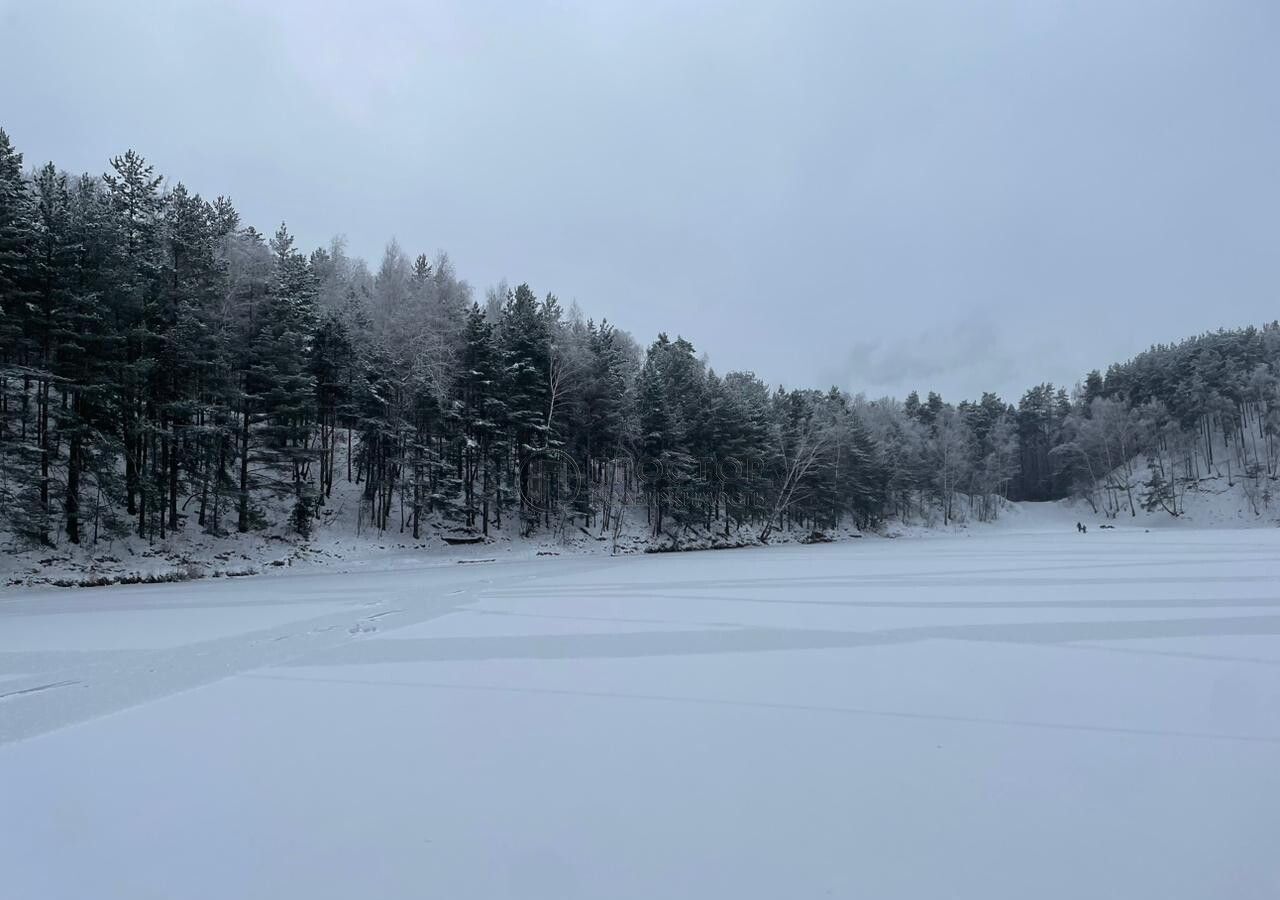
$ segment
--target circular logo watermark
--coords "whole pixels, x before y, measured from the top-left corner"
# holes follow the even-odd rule
[[[533,451],[521,466],[519,492],[524,507],[539,512],[552,511],[563,508],[577,499],[583,488],[583,478],[579,466],[569,453],[555,448],[547,448]]]

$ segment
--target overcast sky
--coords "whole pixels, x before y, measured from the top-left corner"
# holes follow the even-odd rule
[[[994,389],[1013,399],[1038,380],[1073,383],[1088,369],[1200,330],[1268,321],[1280,315],[1280,9],[1276,0],[1021,2],[524,2],[133,2],[0,0],[0,123],[32,164],[52,159],[68,170],[102,172],[110,155],[134,146],[167,175],[207,195],[230,194],[246,221],[266,230],[285,220],[308,248],[340,232],[373,266],[392,235],[409,251],[445,249],[478,293],[502,278],[555,294],[627,329],[646,345],[660,329],[689,337],[719,371],[749,367],[771,382],[897,394],[934,388],[953,400]]]

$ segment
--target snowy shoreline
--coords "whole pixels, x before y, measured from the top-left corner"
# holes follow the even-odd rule
[[[343,532],[337,518],[306,541],[273,533],[223,536],[181,534],[177,539],[149,545],[134,536],[83,554],[46,548],[7,553],[0,561],[0,596],[33,587],[72,588],[179,582],[315,571],[349,572],[353,569],[432,565],[444,566],[494,560],[523,560],[554,556],[593,558],[759,548],[874,539],[945,537],[1014,531],[1074,532],[1075,522],[1083,522],[1092,530],[1174,528],[1276,528],[1275,518],[1250,514],[1234,494],[1206,493],[1192,495],[1187,515],[1175,518],[1161,512],[1139,512],[1138,516],[1100,517],[1082,501],[1007,503],[995,522],[964,522],[947,525],[889,521],[876,530],[862,531],[848,527],[817,534],[807,529],[776,530],[762,543],[754,529],[743,528],[733,534],[690,532],[677,544],[666,535],[656,543],[641,520],[614,539],[581,532],[568,539],[543,533],[522,537],[499,530],[482,542],[452,546],[438,529],[427,540],[412,542],[385,533],[381,539]]]

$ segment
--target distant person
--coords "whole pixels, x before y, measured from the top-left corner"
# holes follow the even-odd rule
[[[1082,523],[1078,522],[1077,522],[1076,526],[1078,534],[1079,533],[1083,533],[1084,528],[1083,527]]]

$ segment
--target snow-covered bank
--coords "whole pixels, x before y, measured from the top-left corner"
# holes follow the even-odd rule
[[[198,579],[277,574],[303,570],[326,569],[343,572],[356,567],[454,563],[497,560],[523,560],[553,556],[602,557],[762,546],[755,528],[743,528],[726,535],[721,531],[690,530],[653,540],[642,520],[613,537],[575,528],[556,534],[537,532],[525,537],[512,529],[492,528],[490,535],[473,543],[450,544],[447,529],[429,529],[420,541],[407,534],[389,531],[360,534],[338,526],[319,528],[309,540],[279,531],[220,536],[185,532],[152,543],[133,535],[93,548],[13,548],[0,556],[0,578],[8,589],[39,586],[86,587],[192,581]],[[767,541],[769,546],[841,541],[863,537],[857,529],[844,528],[816,534],[807,529],[775,530]]]
[[[443,565],[480,560],[526,560],[549,556],[615,556],[671,550],[688,551],[760,546],[755,528],[744,528],[729,534],[692,530],[656,542],[651,536],[642,510],[634,511],[616,538],[573,527],[556,534],[537,532],[525,538],[512,529],[494,528],[488,538],[476,544],[452,545],[445,540],[447,529],[429,528],[421,541],[398,531],[360,533],[338,515],[327,516],[306,541],[284,530],[215,537],[196,531],[183,531],[163,541],[148,542],[132,535],[94,548],[11,549],[0,557],[0,577],[9,589],[45,585],[69,587],[162,582],[319,570],[337,571],[425,564]],[[891,521],[871,533],[845,527],[816,536],[807,529],[776,530],[769,536],[768,546],[803,544],[814,540],[838,542],[861,538],[892,538],[1035,531],[1072,533],[1076,521],[1096,530],[1125,529],[1276,528],[1276,516],[1253,514],[1239,490],[1214,490],[1211,485],[1184,494],[1184,513],[1176,518],[1161,510],[1136,509],[1136,515],[1101,516],[1083,500],[1002,504],[999,518],[991,522],[965,521],[951,524]]]
[[[395,898],[804,897],[843,896],[1272,898],[1278,888],[1273,835],[1280,833],[1279,530],[1124,529],[1080,536],[1049,523],[967,532],[963,539],[885,540],[617,559],[559,558],[432,567],[409,555],[352,570],[80,592],[27,590],[0,601],[0,865],[5,896],[46,898]]]
[[[416,541],[410,518],[401,507],[382,530],[373,527],[361,480],[337,478],[306,539],[298,535],[290,521],[290,497],[263,498],[258,525],[247,533],[208,534],[184,508],[181,528],[162,538],[142,539],[131,529],[116,538],[104,530],[99,541],[73,545],[57,534],[54,548],[36,547],[10,533],[0,533],[0,591],[45,585],[71,587],[162,582],[320,570],[337,572],[422,564],[443,565],[480,559],[527,560],[548,556],[605,556],[759,546],[762,526],[757,522],[725,530],[724,524],[675,526],[669,513],[661,533],[654,537],[649,509],[641,502],[611,506],[610,527],[604,528],[599,508],[591,527],[584,527],[582,516],[549,516],[525,535],[514,508],[494,517],[485,536],[469,533],[476,543],[454,544],[460,525],[438,514],[423,517]],[[1147,465],[1137,456],[1104,475],[1084,497],[1059,501],[1013,503],[955,494],[945,523],[939,504],[920,494],[910,520],[889,519],[865,534],[850,524],[818,534],[803,526],[773,528],[766,541],[770,545],[883,537],[914,537],[1038,530],[1072,533],[1078,521],[1093,530],[1277,527],[1280,509],[1271,502],[1271,478],[1256,469],[1248,477],[1230,463],[1236,448],[1219,436],[1205,445],[1215,454],[1213,463],[1192,452],[1193,465],[1178,474],[1170,467],[1172,498],[1168,504],[1144,504]],[[347,450],[338,448],[339,470],[347,467]],[[989,515],[994,507],[996,519],[980,522],[979,511]],[[124,509],[114,509],[116,519],[129,520]]]

